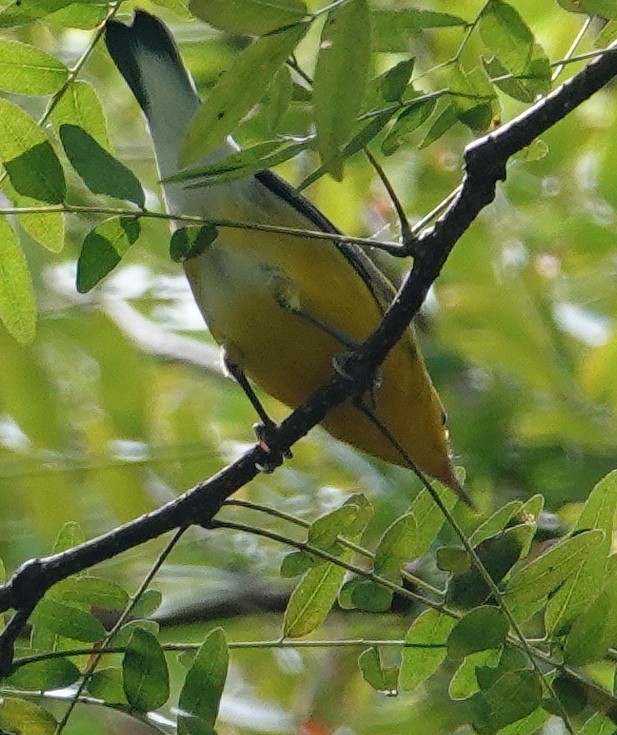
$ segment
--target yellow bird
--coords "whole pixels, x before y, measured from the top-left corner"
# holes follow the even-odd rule
[[[195,299],[215,340],[223,347],[227,367],[243,386],[263,419],[267,420],[245,376],[289,407],[297,407],[332,376],[336,358],[371,335],[396,291],[366,253],[352,244],[240,229],[220,228],[215,242],[183,264]],[[467,498],[453,471],[444,410],[428,374],[411,328],[389,354],[371,391],[362,398],[364,411],[351,398],[330,412],[321,424],[334,436],[388,463],[409,466],[387,434],[392,434],[416,466]],[[138,10],[130,27],[114,20],[107,23],[106,42],[110,55],[133,92],[147,119],[161,179],[165,180],[179,172],[178,157],[187,126],[201,103],[168,29],[157,18]],[[163,183],[168,213],[338,233],[337,229],[300,193],[270,170],[229,183],[193,189],[178,181]],[[200,163],[212,163],[237,149],[231,139]]]

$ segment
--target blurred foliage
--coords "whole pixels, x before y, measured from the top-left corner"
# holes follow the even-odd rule
[[[468,533],[505,502],[541,494],[563,529],[605,529],[602,563],[584,569],[596,586],[584,599],[588,605],[614,571],[608,556],[613,524],[596,518],[575,526],[590,488],[613,467],[617,440],[615,249],[617,193],[617,97],[612,84],[546,134],[540,145],[512,162],[496,199],[458,243],[430,294],[421,320],[423,345],[432,377],[447,408],[453,444],[482,517],[456,506],[453,513]],[[176,264],[169,261],[167,223],[142,219],[140,238],[111,275],[86,296],[75,291],[76,262],[86,235],[104,219],[98,213],[65,215],[66,243],[60,214],[21,217],[15,226],[31,273],[38,311],[36,338],[29,344],[31,307],[15,314],[12,330],[22,343],[0,330],[0,554],[9,572],[28,558],[49,552],[63,523],[75,520],[88,538],[153,509],[213,473],[253,442],[253,412],[238,388],[222,376],[206,347],[213,346]],[[390,669],[401,664],[400,648],[385,646],[357,663],[361,647],[234,649],[217,727],[220,732],[403,733],[445,735],[473,720],[482,732],[487,706],[498,721],[489,666],[536,704],[538,688],[519,661],[492,659],[474,643],[482,619],[440,668],[403,656],[402,671],[408,683],[424,665],[432,678],[414,690],[392,698]],[[163,640],[200,642],[223,618],[227,641],[272,640],[281,636],[282,611],[292,587],[278,576],[285,549],[273,541],[233,529],[189,531],[156,578],[164,600],[157,613]],[[238,497],[310,520],[341,506],[349,495],[364,493],[375,510],[362,535],[362,546],[373,548],[416,498],[420,485],[404,471],[379,464],[315,430],[294,449],[294,459],[272,475],[255,479]],[[163,209],[148,137],[139,110],[99,42],[78,72],[79,81],[50,115],[53,135],[78,114],[93,150],[111,140],[117,157],[141,180],[149,209]],[[399,129],[380,131],[370,147],[379,156],[412,223],[426,216],[460,181],[463,148],[475,135],[458,121],[427,147],[418,148],[446,107],[441,99],[435,108],[402,120]],[[387,196],[361,152],[329,169],[344,179],[311,175],[323,164],[311,150],[281,165],[279,171],[295,184],[314,179],[306,194],[346,233],[396,239],[398,227]],[[1,44],[17,40],[73,68],[108,9],[98,2],[46,5],[0,1]],[[539,3],[534,0],[511,0],[551,62],[559,83],[589,60],[559,65],[584,27],[573,54],[588,53],[615,35],[612,1]],[[371,58],[371,79],[414,57],[414,89],[428,94],[450,84],[444,62],[458,54],[467,30],[460,24],[405,34],[386,14],[407,6],[383,0],[377,35],[380,50]],[[182,0],[138,4],[164,17],[201,91],[205,96],[250,40],[192,20]],[[272,124],[288,135],[306,135],[311,113],[306,91],[283,74],[236,134],[245,148],[272,139]],[[334,612],[319,629],[319,639],[415,639],[421,606],[395,595],[393,612]],[[601,660],[616,634],[589,615],[564,623],[563,592],[546,611],[544,625],[568,637],[564,651],[611,690],[614,666]],[[90,608],[99,583],[86,583],[79,628],[52,630],[43,614],[58,622],[65,614],[52,597],[39,612],[40,649],[100,636]],[[454,604],[459,586],[475,606],[487,596],[456,550],[441,555],[442,569],[427,555],[413,566],[419,576],[443,587],[448,571],[459,569],[448,591]],[[9,101],[38,120],[65,77],[58,67],[32,73],[41,82],[30,97],[19,93],[20,80],[0,69],[0,81]],[[161,539],[104,564],[96,573],[133,591],[166,541]],[[159,690],[143,692],[140,680],[122,688],[117,661],[91,687],[91,694],[146,710],[166,699]],[[497,556],[491,542],[511,519],[473,543],[482,559],[492,559],[500,580],[527,551],[527,532],[514,522]],[[146,732],[167,722],[139,723],[80,705],[67,728],[70,733]],[[119,206],[103,185],[97,197],[87,190],[55,137],[52,146],[62,162],[71,204]],[[510,120],[529,105],[500,91],[470,128]],[[137,668],[162,671],[151,630],[125,636]],[[496,40],[487,30],[469,35],[460,57],[462,68],[475,73]],[[4,729],[27,717],[45,733],[54,730],[47,713],[20,700],[5,707]],[[173,701],[193,702],[194,692],[179,693],[187,665],[203,676],[204,655],[193,662],[167,657]],[[60,176],[33,200],[2,182],[7,206],[60,201]],[[312,77],[320,29],[314,23],[296,52],[297,64]],[[426,9],[474,20],[486,4],[477,0],[459,0],[455,8],[435,0]],[[532,564],[517,589],[535,590],[531,602],[510,591],[513,604],[543,606],[556,587],[534,588]],[[59,689],[75,680],[69,665],[42,672]],[[240,507],[224,512],[238,524],[256,524],[255,511]],[[506,733],[536,732],[550,715],[537,708],[524,730],[504,729]],[[485,672],[481,707],[469,682],[476,666]],[[8,235],[3,243],[18,279],[25,270]],[[283,520],[264,515],[262,525],[272,532],[289,533]],[[582,733],[612,733],[599,713]],[[392,93],[410,68],[401,67],[382,87]],[[60,718],[66,691],[44,702]],[[600,531],[593,537],[571,536],[561,544],[594,545]],[[286,416],[286,409],[262,396],[273,417]],[[438,542],[451,548],[456,538],[446,525]],[[48,169],[51,148],[30,164]],[[529,636],[543,632],[537,616],[527,623]],[[169,337],[189,337],[182,347],[198,357],[189,358]],[[361,603],[363,591],[357,584],[345,598]],[[221,634],[215,631],[204,643],[222,649]],[[0,59],[7,60],[15,47],[0,45]],[[577,724],[591,714],[572,710]],[[490,641],[492,655],[504,641]],[[587,698],[569,694],[575,705]],[[13,686],[35,687],[32,679]],[[517,54],[505,61],[521,65]]]

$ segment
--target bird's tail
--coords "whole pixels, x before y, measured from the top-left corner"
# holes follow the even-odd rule
[[[132,25],[126,25],[114,20],[108,22],[105,37],[107,48],[114,62],[134,94],[148,121],[161,177],[166,177],[176,172],[178,167],[178,153],[188,125],[200,103],[191,79],[184,66],[174,41],[167,29],[156,17],[137,9]]]

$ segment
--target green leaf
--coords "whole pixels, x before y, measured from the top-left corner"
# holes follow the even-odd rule
[[[8,0],[0,10],[0,28],[27,24],[49,15],[74,1],[72,0],[29,0],[25,3],[24,0]]]
[[[0,727],[6,733],[23,733],[29,735],[55,735],[57,728],[57,723],[53,715],[47,710],[34,703],[13,697],[4,697],[0,703]]]
[[[90,290],[116,266],[124,255],[137,240],[140,232],[139,222],[134,217],[116,217],[104,221],[89,232],[84,241],[78,261],[77,272],[77,290],[81,293],[85,293]]]
[[[412,56],[412,58],[401,61],[380,77],[380,86],[383,100],[389,102],[400,101],[407,87],[414,69],[415,60]]]
[[[341,590],[339,598],[339,604],[346,609],[352,609],[356,608],[368,612],[383,612],[389,610],[392,603],[393,592],[384,586],[373,581],[358,577],[347,581]]]
[[[448,654],[457,660],[472,653],[488,649],[499,648],[505,641],[509,629],[509,625],[504,615],[497,607],[483,606],[471,610],[455,625],[448,638]]]
[[[409,136],[429,118],[435,108],[436,102],[436,98],[428,98],[409,103],[406,108],[399,116],[382,143],[382,152],[387,156],[393,153],[406,141]]]
[[[555,633],[561,633],[596,599],[605,579],[606,573],[606,561],[611,548],[614,515],[617,511],[617,472],[611,472],[596,485],[589,496],[574,528],[573,532],[595,529],[604,531],[605,538],[591,550],[584,562],[566,581],[549,601],[545,617],[546,629]]]
[[[231,154],[220,161],[184,170],[173,176],[169,177],[164,181],[188,181],[195,180],[194,184],[188,184],[186,188],[198,188],[232,182],[267,169],[291,159],[306,149],[308,143],[304,142],[281,146],[280,141],[267,141]]]
[[[34,339],[36,324],[36,306],[33,286],[27,262],[16,235],[4,216],[0,216],[0,318],[8,331],[17,341],[23,344],[28,344]]]
[[[307,8],[301,0],[190,0],[189,6],[192,13],[202,20],[217,28],[234,34],[263,36],[285,26],[292,25],[303,19],[307,13]]]
[[[535,41],[533,34],[516,9],[502,0],[489,0],[479,16],[479,29],[481,37],[486,45],[500,60],[505,67],[513,74],[517,75],[523,73],[530,61]]]
[[[447,640],[450,633],[456,624],[458,620],[430,608],[419,615],[408,630],[405,640],[406,644],[414,644],[413,646],[407,645],[402,649],[402,660],[399,684],[402,690],[410,691],[416,688],[436,671],[447,655]]]
[[[317,132],[316,145],[322,164],[335,179],[341,180],[343,175],[343,162],[342,151],[356,125],[356,118],[361,108],[367,83],[371,53],[370,16],[366,0],[350,0],[330,11],[323,29],[315,73],[313,92],[315,119]]]
[[[62,553],[86,541],[83,531],[78,523],[71,521],[69,521],[62,526],[56,538],[51,552],[54,554]]]
[[[413,513],[407,513],[393,522],[383,535],[376,549],[373,569],[375,574],[396,583],[401,583],[401,569],[405,563],[413,560],[419,526]]]
[[[0,98],[0,127],[3,131],[0,137],[0,160],[4,165],[9,178],[13,186],[18,193],[49,204],[59,204],[63,202],[66,192],[64,174],[59,160],[46,136],[33,119],[17,106],[7,100]]]
[[[526,717],[515,722],[503,728],[499,731],[499,735],[536,735],[541,731],[543,726],[551,715],[545,710],[541,706]],[[583,734],[579,731],[578,735]]]
[[[46,596],[37,606],[38,624],[57,635],[75,640],[92,643],[102,640],[105,636],[106,632],[103,626],[96,617],[87,611]]]
[[[114,705],[126,705],[128,704],[124,691],[122,680],[122,669],[118,667],[99,668],[91,675],[87,682],[87,690],[89,694],[102,700],[107,704]]]
[[[497,534],[503,530],[514,516],[518,514],[523,506],[522,501],[511,501],[497,510],[479,526],[475,530],[469,538],[469,542],[474,546],[479,544],[488,538]]]
[[[313,546],[334,555],[338,556],[342,554],[345,548],[338,539],[339,535],[352,538],[360,535],[364,530],[372,514],[372,507],[368,500],[361,494],[356,494],[349,497],[342,506],[316,519],[309,528],[308,535],[308,542]],[[297,576],[316,566],[327,564],[325,560],[307,551],[289,553],[283,560],[281,571],[282,576]]]
[[[448,693],[453,700],[461,700],[466,699],[479,691],[479,686],[476,673],[478,668],[487,668],[496,666],[499,661],[501,651],[496,649],[480,650],[465,656],[462,662],[453,675],[448,688]]]
[[[379,650],[376,648],[369,648],[362,653],[359,658],[359,667],[364,679],[371,687],[377,691],[389,693],[396,692],[398,684],[399,671],[397,667],[384,667],[382,663]]]
[[[434,28],[463,27],[468,24],[465,20],[452,14],[407,8],[398,10],[376,10],[372,13],[374,44],[376,51],[395,52],[409,52],[411,37],[419,33],[423,30]]]
[[[504,600],[517,616],[525,615],[530,611],[529,604],[542,600],[562,583],[569,576],[574,573],[579,565],[584,562],[588,554],[595,546],[604,540],[605,532],[598,530],[584,532],[560,542],[519,570],[512,575],[507,585]]]
[[[123,164],[106,151],[92,136],[80,127],[69,124],[62,124],[60,128],[60,138],[68,159],[90,191],[95,194],[102,194],[125,200],[131,201],[141,208],[145,207],[145,196],[140,183],[136,176]]]
[[[52,252],[56,253],[61,251],[64,245],[64,217],[62,212],[33,212],[16,214],[16,220],[23,229],[38,243]],[[39,207],[47,204],[36,199],[19,194],[12,185],[9,179],[5,178],[1,185],[8,199],[17,207]]]
[[[366,146],[381,132],[395,112],[390,110],[378,114],[366,121],[359,123],[355,132],[343,150],[342,156],[345,161]],[[320,166],[302,181],[298,187],[299,190],[303,190],[316,181],[327,172],[325,166]]]
[[[148,589],[141,594],[138,601],[137,601],[132,610],[132,616],[135,618],[146,618],[153,614],[160,606],[162,602],[162,595],[160,591],[153,589]]]
[[[190,123],[181,151],[181,164],[186,165],[200,159],[222,143],[225,137],[233,131],[241,120],[260,100],[272,81],[275,74],[288,58],[307,31],[308,25],[298,24],[281,31],[257,40],[239,54],[231,68],[224,74],[213,88],[207,98]]]
[[[214,735],[214,727],[228,670],[228,651],[223,629],[217,628],[208,635],[198,652],[187,674],[180,694],[178,706],[178,735]]]
[[[590,15],[596,15],[602,18],[613,20],[617,20],[617,7],[615,4],[614,0],[580,0],[580,6],[583,11]]]
[[[594,41],[594,47],[602,49],[608,46],[617,39],[617,20],[612,20],[606,23]]]
[[[615,735],[615,723],[601,712],[595,712],[584,724],[578,731],[577,735]]]
[[[110,610],[121,610],[129,603],[128,593],[117,583],[101,578],[85,575],[72,577],[57,584],[49,591],[48,595],[65,603],[88,607],[94,606]]]
[[[509,76],[509,72],[497,57],[487,60],[483,58],[483,63],[487,73],[494,81],[493,83],[502,91],[513,98],[528,103],[533,102],[538,95],[545,95],[551,90],[551,69],[549,60],[540,44],[534,44],[532,56],[527,66],[520,76],[501,79],[499,77]]]
[[[111,150],[107,132],[107,127],[102,105],[96,91],[89,83],[81,81],[75,81],[67,89],[51,112],[50,118],[58,130],[64,125],[71,125],[80,127],[99,143],[98,144],[107,150]]]
[[[63,64],[52,56],[40,50],[19,42],[4,39],[0,39],[0,89],[13,94],[36,95],[43,95],[52,94],[60,89],[68,77],[68,70]]]
[[[427,147],[438,139],[448,131],[458,120],[457,114],[454,105],[448,104],[437,116],[423,139],[417,148],[421,149]]]
[[[475,133],[484,133],[491,125],[497,116],[496,105],[496,96],[493,87],[484,70],[478,67],[470,71],[464,69],[459,65],[452,67],[450,79],[450,88],[452,102],[458,119]]]
[[[408,511],[415,517],[417,525],[417,531],[413,539],[413,546],[408,548],[409,558],[413,559],[420,558],[430,550],[431,546],[437,537],[445,521],[443,514],[441,510],[427,491],[423,489],[415,497]],[[452,511],[458,500],[452,491],[439,483],[434,483],[434,489],[447,509]]]
[[[496,585],[504,578],[520,557],[529,537],[533,534],[533,528],[525,525],[520,525],[508,529],[497,535],[484,540],[475,549],[476,553]],[[447,599],[449,603],[465,609],[474,607],[486,601],[491,596],[491,591],[483,577],[475,566],[471,565],[469,570],[460,575],[453,577],[448,584]]]
[[[142,630],[148,633],[153,637],[157,637],[159,633],[159,626],[157,622],[153,620],[146,620],[141,619],[137,620],[132,620],[128,623],[122,626],[120,630],[112,637],[110,644],[117,647],[127,647],[133,634],[136,629]]]
[[[338,539],[339,536],[354,537],[363,531],[370,518],[372,510],[370,505],[362,495],[354,495],[346,501],[344,505],[316,519],[311,525],[308,531],[308,542],[313,546],[333,554],[339,553],[344,548]],[[354,503],[355,499],[358,499],[358,504]]]
[[[212,225],[206,225],[201,227],[197,226],[181,227],[174,231],[171,238],[169,250],[170,258],[175,262],[183,262],[199,256],[215,241],[218,235],[218,229]]]
[[[272,131],[276,131],[289,107],[292,99],[293,91],[293,82],[290,70],[287,66],[282,66],[275,75],[273,82],[270,88],[267,106],[267,115],[268,129]]]
[[[566,638],[563,651],[565,663],[577,666],[601,660],[606,654],[609,648],[617,642],[617,574],[614,573],[604,579],[604,584],[597,598],[585,611],[576,617]]]
[[[147,712],[155,710],[163,705],[169,697],[169,674],[164,654],[156,637],[142,628],[136,626],[130,639],[122,661],[122,677],[124,692],[130,706],[141,712]]]
[[[481,690],[488,691],[506,672],[529,669],[530,665],[528,657],[519,649],[507,645],[502,648],[499,660],[495,664],[488,666],[478,666],[476,670],[477,682]]]
[[[106,18],[108,11],[108,7],[106,3],[93,0],[88,0],[87,5],[80,2],[74,2],[59,9],[52,13],[46,18],[46,22],[52,26],[60,26],[68,28],[77,28],[85,30],[91,30],[100,25]]]
[[[288,553],[282,560],[280,572],[281,576],[288,578],[298,576],[305,573],[312,568],[327,563],[321,558],[304,551],[296,551]]]
[[[529,670],[507,672],[483,695],[478,695],[488,707],[487,716],[482,716],[473,724],[482,732],[495,733],[507,725],[528,716],[539,706],[542,696],[542,685],[536,673]]]
[[[48,691],[69,686],[78,680],[81,675],[79,669],[70,660],[62,658],[56,658],[32,663],[21,666],[8,678],[7,683],[16,688],[37,691]]]
[[[298,638],[306,635],[319,626],[325,619],[335,601],[340,586],[346,573],[345,569],[333,563],[328,562],[308,571],[293,591],[284,614],[283,631],[283,636],[287,638]],[[351,555],[347,550],[342,554],[345,561]]]
[[[617,508],[617,471],[612,471],[596,484],[588,498],[574,528],[574,533],[595,529],[604,531],[604,538],[598,544],[604,556],[608,556],[611,550],[612,541],[611,536],[613,531],[614,519]]]
[[[440,570],[454,573],[460,575],[467,571],[471,565],[471,561],[467,552],[463,549],[459,547],[442,547],[436,550],[436,560],[437,566]]]

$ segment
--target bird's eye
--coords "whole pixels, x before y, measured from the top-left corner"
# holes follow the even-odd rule
[[[441,421],[441,425],[444,426],[446,425],[447,421],[447,415],[445,411],[443,411],[442,414]]]

